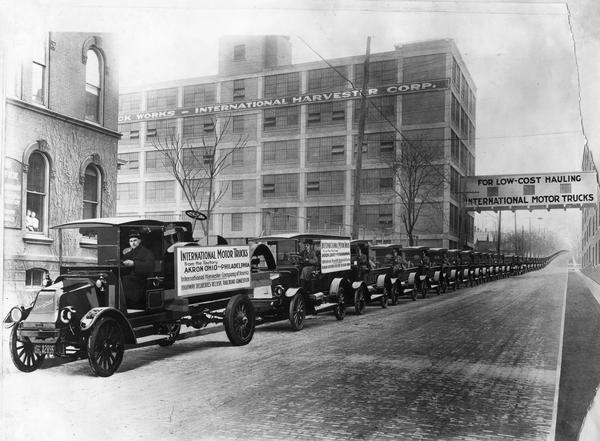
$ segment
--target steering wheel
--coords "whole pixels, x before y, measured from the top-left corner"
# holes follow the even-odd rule
[[[187,216],[193,219],[202,221],[207,219],[207,216],[203,213],[199,211],[195,210],[186,210],[185,213]]]

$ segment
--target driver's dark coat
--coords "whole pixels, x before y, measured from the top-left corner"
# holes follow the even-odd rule
[[[143,305],[146,282],[146,277],[154,272],[154,256],[151,251],[139,245],[138,247],[130,250],[123,254],[123,260],[132,260],[134,264],[133,268],[128,268],[123,271],[123,287],[125,291],[126,299],[129,307],[141,306]]]

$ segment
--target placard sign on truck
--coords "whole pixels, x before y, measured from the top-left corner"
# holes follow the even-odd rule
[[[596,172],[579,172],[515,175],[465,176],[465,209],[472,210],[525,209],[544,209],[595,206],[597,202],[597,181]]]
[[[348,240],[321,240],[321,273],[327,273],[348,270],[351,268],[350,241]]]
[[[177,293],[179,297],[194,296],[200,294],[240,289],[249,288],[251,276],[249,246],[221,246],[209,247],[192,246],[176,248],[176,277]]]

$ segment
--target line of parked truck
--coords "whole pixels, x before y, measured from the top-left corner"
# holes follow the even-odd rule
[[[401,297],[417,298],[520,274],[542,268],[556,255],[540,258],[501,255],[471,251],[371,243],[342,236],[319,234],[278,234],[251,239],[244,245],[202,246],[192,238],[193,225],[186,221],[169,222],[135,218],[99,218],[71,222],[54,227],[58,232],[60,273],[54,280],[49,279],[31,302],[13,307],[3,322],[11,328],[9,348],[14,365],[22,372],[31,372],[40,367],[46,357],[87,358],[93,375],[111,376],[121,364],[126,346],[136,344],[139,337],[159,335],[158,345],[169,346],[176,341],[182,325],[201,328],[211,323],[223,323],[228,338],[233,345],[247,345],[252,339],[257,321],[289,320],[292,330],[297,331],[304,327],[307,314],[332,312],[336,319],[343,320],[348,308],[361,315],[370,303],[386,308],[397,303]],[[144,303],[132,304],[122,279],[130,269],[124,266],[122,252],[133,232],[155,256],[154,270],[143,278]]]

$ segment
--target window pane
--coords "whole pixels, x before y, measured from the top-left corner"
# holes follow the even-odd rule
[[[43,224],[44,206],[44,201],[45,195],[41,194],[29,193],[27,195],[27,204],[26,208],[27,212],[26,219],[26,229],[30,231],[40,231]]]
[[[84,192],[84,200],[89,201],[98,202],[98,173],[93,166],[88,166],[85,173]]]
[[[86,75],[86,83],[98,87],[100,86],[100,69],[98,57],[96,53],[92,50],[87,50]]]
[[[43,104],[44,100],[44,78],[45,66],[38,64],[34,62],[32,65],[32,90],[32,100],[37,103]]]
[[[46,162],[44,158],[41,154],[37,153],[33,153],[30,157],[29,162],[29,167],[27,177],[27,190],[41,193],[45,193],[46,169]]]

